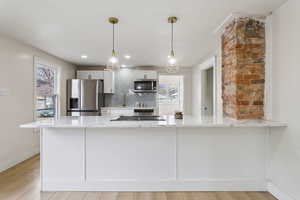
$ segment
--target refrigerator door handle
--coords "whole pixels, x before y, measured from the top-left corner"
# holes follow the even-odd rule
[[[99,109],[99,79],[96,84],[96,92],[95,90],[96,94],[96,107],[98,111]]]
[[[83,110],[84,98],[83,100],[84,94],[83,88],[85,87],[82,87],[83,82],[84,81],[80,80],[80,84],[79,95],[80,93],[79,98],[80,96],[79,100],[80,98],[79,110]]]

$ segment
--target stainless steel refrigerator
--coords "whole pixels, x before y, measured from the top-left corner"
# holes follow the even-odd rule
[[[87,80],[73,79],[69,79],[71,80],[67,80],[67,115],[70,116],[97,116],[101,115],[101,110],[100,108],[104,106],[103,80]]]

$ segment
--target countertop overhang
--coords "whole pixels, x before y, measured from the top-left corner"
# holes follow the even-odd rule
[[[20,125],[21,128],[151,128],[168,127],[181,128],[188,127],[192,128],[201,127],[218,127],[222,128],[231,127],[286,127],[287,123],[283,122],[264,120],[238,120],[226,119],[204,118],[198,118],[191,116],[184,116],[184,119],[180,120],[176,120],[173,116],[163,116],[167,121],[110,121],[118,116],[82,116],[80,117],[61,117],[58,119],[51,119],[41,120],[33,122]]]

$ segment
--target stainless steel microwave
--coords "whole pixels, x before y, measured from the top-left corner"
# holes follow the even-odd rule
[[[139,79],[135,81],[134,82],[134,92],[137,93],[156,93],[157,91],[157,81],[154,79]]]

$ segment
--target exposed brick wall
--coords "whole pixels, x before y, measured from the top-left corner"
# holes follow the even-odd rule
[[[223,35],[222,36],[222,92],[224,116],[237,119],[243,119],[264,118],[264,93],[265,71],[265,27],[264,23],[248,18],[240,18],[235,20],[227,26]]]

